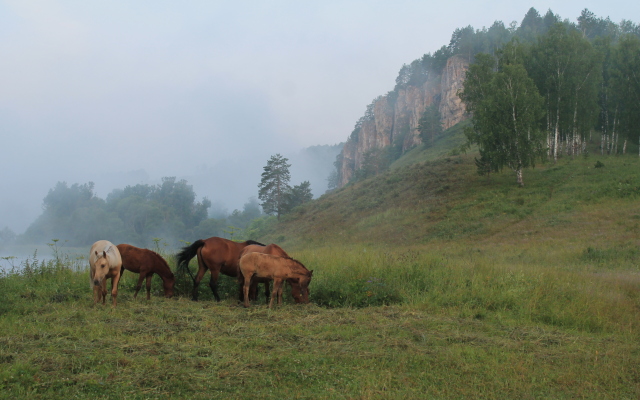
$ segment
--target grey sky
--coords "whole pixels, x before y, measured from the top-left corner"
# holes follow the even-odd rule
[[[0,136],[2,145],[0,191],[0,229],[7,225],[19,234],[40,214],[42,199],[58,180],[73,183],[95,182],[98,195],[104,198],[113,188],[138,183],[156,183],[163,175],[189,179],[197,194],[226,204],[230,209],[240,208],[249,196],[256,196],[261,169],[272,154],[293,155],[305,146],[343,142],[372,99],[391,90],[400,66],[448,44],[453,29],[466,26],[488,27],[496,20],[520,22],[532,5],[543,15],[548,9],[574,22],[584,8],[619,23],[622,19],[640,20],[640,3],[627,1],[442,1],[190,1],[0,1]],[[292,184],[311,178],[293,174]]]

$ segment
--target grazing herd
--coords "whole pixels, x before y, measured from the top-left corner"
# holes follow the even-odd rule
[[[275,298],[281,305],[283,286],[285,280],[291,287],[291,293],[295,303],[309,303],[309,285],[313,273],[301,263],[293,259],[280,247],[274,244],[264,245],[255,241],[237,242],[217,237],[212,237],[204,240],[198,240],[192,244],[183,248],[176,256],[177,268],[186,268],[194,283],[192,299],[197,301],[199,284],[207,271],[211,274],[209,285],[216,300],[220,301],[218,290],[218,278],[221,273],[228,276],[237,278],[239,283],[239,299],[245,307],[249,307],[249,300],[257,300],[258,284],[264,283],[265,295],[271,309]],[[172,298],[175,281],[174,275],[166,261],[155,252],[125,244],[114,245],[106,240],[100,240],[93,244],[90,251],[90,285],[93,290],[95,303],[106,302],[107,288],[107,280],[112,279],[111,293],[113,306],[117,305],[117,295],[118,283],[125,269],[140,275],[135,288],[134,299],[141,288],[143,280],[146,280],[147,299],[150,299],[151,281],[153,274],[158,274],[162,278],[165,297]],[[189,261],[197,256],[198,272],[194,277],[188,267]],[[273,291],[269,291],[269,284],[273,281]]]

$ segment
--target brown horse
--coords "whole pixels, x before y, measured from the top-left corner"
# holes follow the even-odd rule
[[[122,259],[117,247],[107,240],[99,240],[93,244],[90,250],[89,260],[90,266],[90,285],[93,289],[94,295],[94,303],[102,302],[105,305],[107,292],[106,287],[107,279],[112,279],[112,291],[111,289],[112,304],[115,308],[117,301],[117,296],[118,284],[121,274]]]
[[[253,252],[272,255],[287,258],[291,258],[281,247],[275,244],[270,244],[266,246],[256,245],[250,245],[245,248],[240,255],[241,257],[249,253]],[[269,302],[270,293],[269,286],[270,279],[254,277],[250,285],[250,299],[255,300],[256,298],[257,287],[258,283],[265,283],[265,294],[266,302]],[[300,303],[304,301],[300,287],[297,281],[293,279],[286,279],[292,288],[291,293],[296,303]],[[244,282],[242,274],[239,274],[240,285],[243,286]]]
[[[170,298],[173,296],[173,290],[175,282],[175,277],[167,263],[160,255],[150,250],[136,247],[126,244],[120,244],[116,246],[120,252],[122,259],[122,274],[125,269],[139,274],[139,278],[135,288],[134,298],[136,298],[138,293],[141,288],[143,280],[146,278],[146,284],[147,300],[150,299],[151,284],[152,278],[154,273],[158,274],[163,281],[163,285],[165,297]]]
[[[249,245],[257,245],[264,246],[263,244],[251,240],[240,243],[217,237],[213,237],[203,240],[198,240],[189,246],[184,247],[181,252],[176,255],[178,268],[186,268],[194,282],[194,286],[192,300],[197,301],[198,293],[197,289],[199,284],[208,269],[211,273],[209,285],[217,302],[220,301],[217,288],[217,283],[220,272],[221,273],[231,277],[238,277],[238,264],[241,252]],[[199,270],[194,278],[188,267],[189,261],[197,255]]]
[[[252,278],[272,279],[274,282],[274,286],[269,304],[269,308],[271,308],[276,297],[279,305],[282,304],[282,286],[284,280],[293,280],[297,282],[300,287],[302,299],[304,303],[308,303],[308,287],[311,280],[313,271],[309,271],[303,264],[294,259],[258,253],[247,253],[240,259],[239,268],[244,280],[243,290],[244,296],[244,306],[249,308],[249,287]]]

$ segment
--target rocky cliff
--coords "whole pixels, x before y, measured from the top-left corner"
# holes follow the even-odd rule
[[[361,121],[345,144],[338,164],[339,184],[342,188],[353,176],[354,172],[362,167],[365,154],[375,149],[380,149],[392,145],[401,146],[403,152],[421,143],[419,133],[416,129],[420,118],[427,107],[437,103],[444,130],[465,119],[464,106],[456,93],[461,90],[468,64],[466,60],[455,55],[449,59],[441,75],[428,80],[419,86],[408,85],[385,96],[380,97],[373,102],[372,107]]]

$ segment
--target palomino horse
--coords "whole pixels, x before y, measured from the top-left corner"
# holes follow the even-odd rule
[[[167,263],[160,255],[150,250],[136,247],[126,244],[120,244],[116,246],[120,252],[122,260],[122,274],[125,269],[139,274],[139,278],[135,288],[134,298],[136,298],[138,293],[141,288],[143,280],[146,278],[146,283],[147,301],[150,297],[151,285],[153,274],[157,273],[163,281],[163,285],[165,297],[170,298],[173,296],[173,290],[175,282],[175,277]]]
[[[93,289],[94,295],[94,303],[101,301],[105,304],[107,292],[106,287],[107,279],[112,278],[112,289],[111,293],[113,306],[115,307],[117,302],[117,295],[118,283],[121,275],[122,259],[118,248],[110,242],[105,240],[101,240],[94,243],[91,248],[89,257],[90,267],[90,285]]]
[[[272,255],[287,258],[291,258],[281,247],[275,244],[270,244],[266,246],[256,245],[249,245],[243,250],[240,256],[241,257],[249,253],[253,252]],[[265,283],[265,294],[266,302],[269,302],[270,293],[269,286],[270,279],[258,278],[254,277],[252,282],[250,282],[250,297],[253,301],[257,297],[256,293],[258,283]],[[300,286],[296,280],[292,279],[286,279],[292,288],[291,293],[296,303],[300,303],[304,301],[301,294]],[[240,285],[244,286],[242,274],[239,274]]]
[[[269,308],[271,308],[276,297],[279,305],[282,303],[282,288],[284,280],[294,280],[299,284],[302,298],[304,303],[308,303],[308,286],[311,280],[313,271],[309,271],[303,264],[294,259],[258,253],[247,253],[240,259],[239,268],[244,280],[243,290],[244,296],[244,306],[249,308],[249,288],[251,280],[254,277],[274,280],[274,285],[269,304]]]
[[[198,240],[189,246],[184,247],[181,252],[176,255],[178,268],[185,267],[192,277],[194,284],[192,299],[197,302],[198,293],[197,289],[199,284],[207,270],[211,271],[211,276],[209,284],[216,301],[220,301],[217,288],[217,281],[220,273],[233,277],[238,277],[238,263],[242,250],[249,245],[258,245],[265,246],[260,243],[251,240],[240,243],[217,237],[212,237],[204,240]],[[194,278],[188,267],[189,261],[197,255],[199,270]]]

